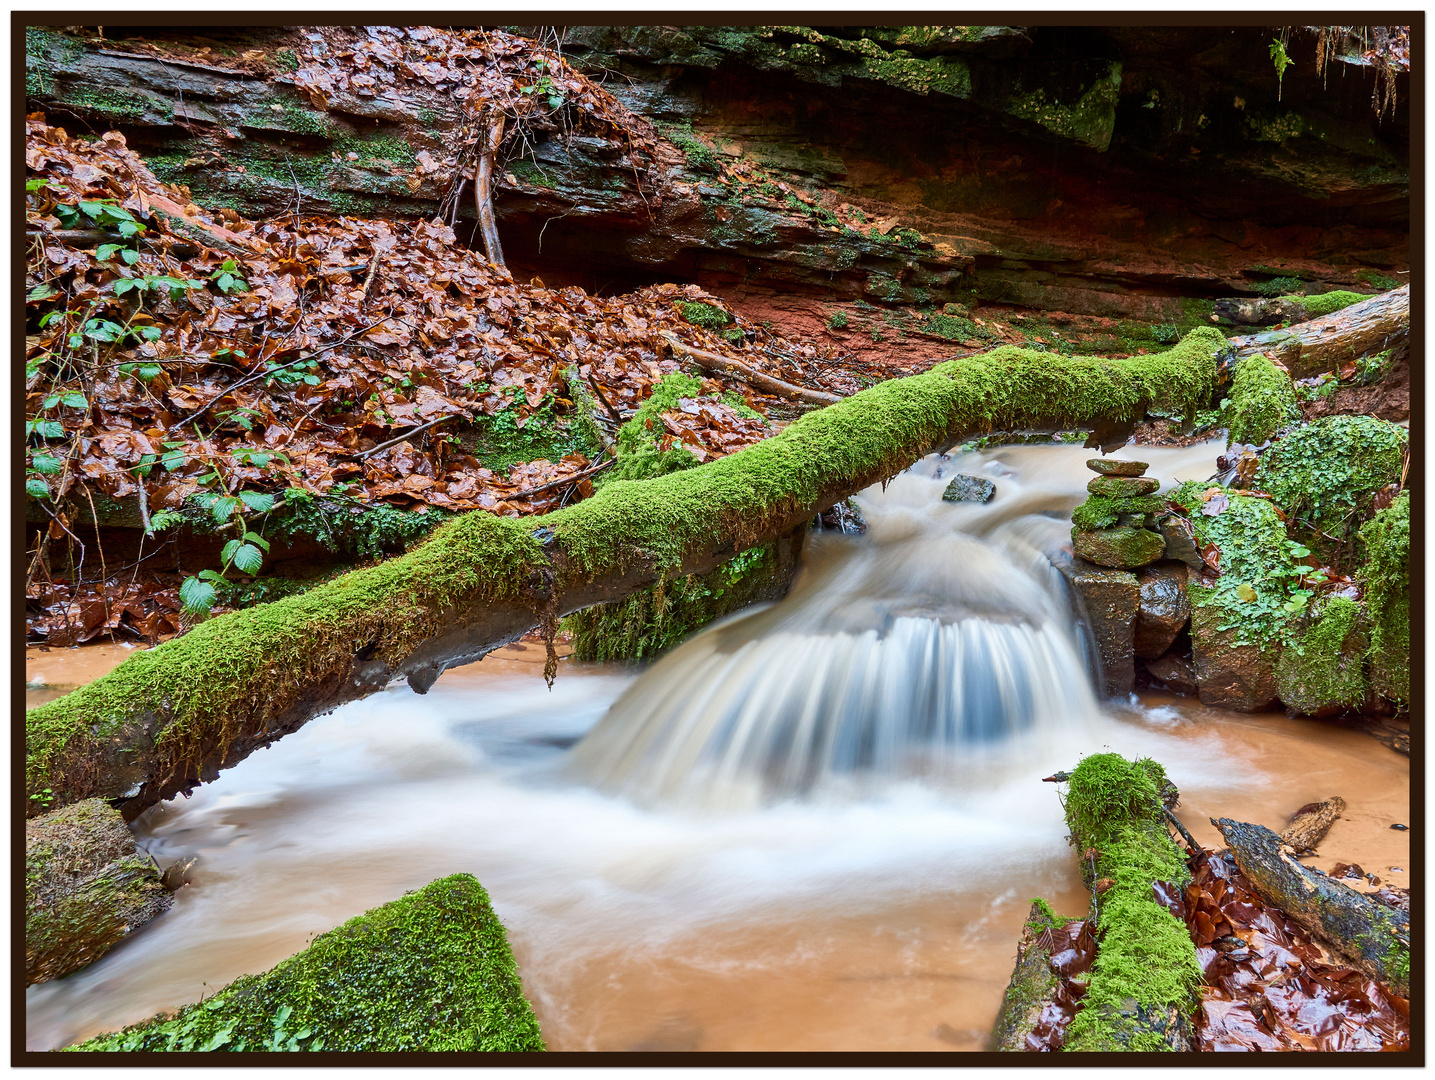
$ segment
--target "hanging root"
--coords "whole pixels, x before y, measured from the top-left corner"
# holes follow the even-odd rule
[[[502,141],[505,122],[503,114],[499,114],[489,122],[484,149],[479,159],[475,177],[475,203],[486,255],[489,261],[500,268],[507,269],[502,251],[492,203],[493,174],[499,148]]]

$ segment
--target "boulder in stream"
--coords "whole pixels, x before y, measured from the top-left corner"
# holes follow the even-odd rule
[[[1207,706],[1243,712],[1259,712],[1275,708],[1278,697],[1275,676],[1276,647],[1235,643],[1238,632],[1235,628],[1220,629],[1227,617],[1219,604],[1193,604],[1191,620],[1193,652],[1201,702]]]
[[[50,980],[88,965],[104,956],[121,938],[168,909],[173,901],[152,858],[137,849],[134,837],[120,813],[100,798],[91,798],[27,821],[25,847],[26,881],[25,969],[27,986]]]
[[[995,493],[995,486],[991,481],[984,478],[965,474],[957,474],[951,481],[942,494],[942,500],[948,502],[969,502],[984,503],[990,501]]]
[[[1145,529],[1116,526],[1118,527],[1099,530],[1073,530],[1073,540],[1077,554],[1088,561],[1100,565],[1120,569],[1132,569],[1144,566],[1159,559],[1164,552],[1164,542],[1159,534]]]
[[[1136,575],[1140,590],[1138,612],[1135,626],[1134,651],[1139,658],[1154,660],[1168,651],[1190,618],[1191,605],[1185,589],[1189,570],[1183,563],[1163,561],[1139,570]]]
[[[307,948],[260,975],[244,975],[204,1002],[67,1048],[76,1051],[544,1051],[535,1015],[526,999],[505,933],[482,886],[469,874],[454,874],[365,913],[316,938]]]
[[[1128,571],[1096,566],[1080,558],[1063,557],[1057,553],[1051,560],[1080,599],[1084,615],[1096,644],[1102,668],[1102,691],[1108,695],[1129,694],[1133,688],[1135,675],[1133,647],[1134,631],[1140,592],[1136,576]]]

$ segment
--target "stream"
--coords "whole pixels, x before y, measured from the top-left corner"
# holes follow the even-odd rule
[[[194,855],[199,860],[172,908],[86,970],[27,990],[27,1050],[52,1049],[209,996],[241,974],[263,972],[343,920],[452,872],[472,872],[492,895],[550,1050],[984,1050],[1032,896],[1074,915],[1089,902],[1066,841],[1058,789],[1041,778],[1102,750],[1159,759],[1183,794],[1177,812],[1202,844],[1217,841],[1211,815],[1281,826],[1299,805],[1340,794],[1349,804],[1313,864],[1357,861],[1389,883],[1408,887],[1409,834],[1388,827],[1409,817],[1409,762],[1362,733],[1277,713],[1243,716],[1156,691],[1101,703],[1090,690],[1088,649],[1074,626],[1063,585],[1039,552],[1064,535],[1089,478],[1082,447],[1044,444],[928,460],[857,499],[871,526],[867,535],[813,534],[791,596],[712,626],[645,671],[564,661],[552,692],[542,683],[542,648],[517,645],[443,676],[423,698],[401,683],[311,723],[184,798],[152,808],[135,823],[141,841],[162,865]],[[1211,475],[1218,443],[1184,448],[1126,447],[1165,483]],[[992,479],[998,493],[989,504],[943,504],[940,492],[959,471]],[[27,678],[54,683],[93,677],[66,673],[83,649],[27,656]]]

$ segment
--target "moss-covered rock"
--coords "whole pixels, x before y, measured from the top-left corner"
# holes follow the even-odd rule
[[[162,885],[158,868],[149,856],[137,850],[135,839],[119,812],[99,798],[85,800],[26,822],[25,854],[26,878],[26,985],[58,977],[97,961],[128,933],[165,911],[172,903],[172,896]]]
[[[1164,883],[1176,896],[1189,879],[1189,870],[1167,831],[1163,800],[1169,785],[1161,765],[1149,759],[1131,762],[1114,753],[1085,757],[1071,773],[1065,804],[1066,818],[1076,850],[1092,855],[1082,858],[1082,870],[1088,884],[1102,889],[1096,903],[1100,946],[1081,1009],[1068,1028],[1066,1048],[1072,1051],[1171,1051],[1191,1048],[1191,1015],[1197,1003],[1201,972],[1189,931],[1154,895],[1153,883]]]
[[[1142,476],[1150,466],[1145,462],[1114,459],[1093,458],[1086,461],[1087,468],[1101,476],[1138,477]]]
[[[1087,489],[1090,494],[1115,498],[1135,498],[1155,493],[1160,488],[1160,481],[1153,477],[1127,476],[1098,476],[1089,481]]]
[[[1242,610],[1223,603],[1212,589],[1188,583],[1188,594],[1192,602],[1191,623],[1192,650],[1200,700],[1207,706],[1243,712],[1259,712],[1274,708],[1279,697],[1275,677],[1275,664],[1280,651],[1280,639],[1272,637],[1262,644],[1243,643],[1239,621]],[[1268,614],[1264,617],[1274,621],[1276,616]]]
[[[1299,419],[1300,413],[1294,386],[1289,374],[1261,354],[1242,359],[1235,367],[1225,417],[1228,430],[1227,446],[1237,443],[1259,445],[1273,438],[1280,429]]]
[[[1293,303],[1300,307],[1307,319],[1311,319],[1325,316],[1370,298],[1371,295],[1344,290],[1336,290],[1330,292],[1308,296],[1303,295],[1283,296],[1280,300]]]
[[[1370,647],[1367,621],[1356,603],[1346,598],[1335,597],[1319,604],[1309,615],[1290,643],[1281,652],[1275,667],[1276,692],[1288,709],[1308,715],[1325,715],[1358,706],[1367,694],[1365,659]]]
[[[1073,544],[1077,555],[1098,565],[1122,569],[1133,569],[1150,564],[1163,557],[1165,546],[1163,538],[1157,533],[1146,529],[1117,526],[1093,531],[1073,528]]]
[[[541,1051],[544,1047],[533,1011],[525,998],[506,934],[480,884],[469,874],[455,874],[368,912],[315,939],[306,949],[261,975],[241,977],[208,1000],[66,1049],[78,1051]]]
[[[1166,509],[1165,499],[1152,495],[1129,498],[1115,498],[1094,495],[1074,509],[1072,516],[1074,525],[1083,530],[1098,530],[1110,528],[1120,524],[1124,515],[1142,516],[1162,514]]]
[[[1297,538],[1338,565],[1355,566],[1360,562],[1357,538],[1360,527],[1374,515],[1374,497],[1381,488],[1399,481],[1410,432],[1398,425],[1371,416],[1326,416],[1290,431],[1261,456],[1255,486],[1272,495],[1289,516]]]
[[[1409,701],[1410,648],[1409,630],[1410,612],[1409,574],[1409,493],[1403,491],[1390,507],[1377,514],[1360,532],[1368,553],[1364,572],[1367,610],[1371,621],[1371,686],[1379,695],[1402,705]]]

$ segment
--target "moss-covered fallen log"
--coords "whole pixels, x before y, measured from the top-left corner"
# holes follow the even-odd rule
[[[1296,379],[1338,369],[1341,364],[1388,349],[1409,336],[1409,289],[1407,285],[1322,316],[1292,325],[1288,328],[1232,338],[1230,343],[1239,358],[1266,354],[1280,361]],[[1307,310],[1320,311],[1319,307],[1307,305]]]
[[[173,901],[152,858],[137,849],[134,837],[117,811],[99,799],[88,799],[26,822],[25,879],[26,902],[25,965],[27,986],[65,975],[99,959],[129,933],[168,909]]]
[[[262,975],[241,977],[204,1002],[66,1049],[76,1051],[543,1051],[538,1024],[526,999],[506,935],[481,885],[469,874],[455,874],[366,913],[316,938],[307,948]]]
[[[440,528],[413,552],[274,603],[217,617],[176,639],[135,655],[108,675],[27,715],[27,789],[63,804],[94,796],[120,801],[127,816],[202,782],[317,715],[403,678],[423,693],[444,669],[480,658],[538,625],[553,627],[562,615],[626,596],[658,579],[706,571],[757,544],[791,534],[818,513],[854,492],[896,474],[929,452],[993,430],[1061,430],[1141,417],[1148,409],[1190,415],[1208,400],[1224,340],[1214,328],[1200,328],[1167,352],[1116,361],[1007,348],[939,364],[924,374],[888,381],[801,418],[770,439],[706,465],[639,482],[610,482],[592,499],[542,517],[504,518],[473,511]]]
[[[1016,962],[991,1033],[988,1049],[1001,1052],[1037,1052],[1060,1049],[1071,1018],[1078,1007],[1076,982],[1090,967],[1094,951],[1089,920],[1062,918],[1044,900],[1035,899],[1019,940]]]
[[[1410,915],[1382,904],[1319,871],[1305,866],[1284,846],[1279,836],[1262,826],[1225,819],[1211,819],[1223,835],[1240,870],[1266,902],[1281,909],[1313,935],[1336,950],[1353,967],[1388,984],[1398,995],[1410,996]]]
[[[1161,766],[1148,758],[1133,763],[1113,753],[1084,758],[1071,773],[1065,803],[1066,820],[1080,856],[1083,873],[1092,891],[1099,946],[1082,1006],[1067,1031],[1065,1048],[1074,1051],[1183,1051],[1192,1049],[1192,1015],[1197,1005],[1201,971],[1186,925],[1157,897],[1179,898],[1191,874],[1167,830],[1166,803],[1175,796]]]

